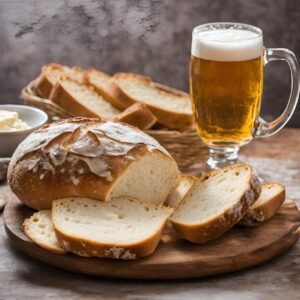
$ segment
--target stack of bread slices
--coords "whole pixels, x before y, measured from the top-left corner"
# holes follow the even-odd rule
[[[285,197],[284,186],[277,184],[261,184],[248,164],[240,164],[210,172],[198,178],[179,174],[176,162],[158,142],[139,129],[126,124],[87,118],[74,118],[47,125],[36,131],[21,143],[14,154],[9,167],[8,178],[11,189],[23,203],[38,211],[24,221],[23,228],[26,235],[39,246],[58,254],[71,253],[88,257],[104,257],[116,259],[131,260],[141,258],[152,254],[159,243],[167,223],[171,225],[180,237],[194,243],[205,243],[218,238],[235,225],[255,226],[271,218],[281,206]]]
[[[129,73],[119,73],[111,76],[101,71],[91,68],[84,71],[78,67],[70,67],[57,64],[43,65],[41,73],[35,81],[35,88],[38,95],[44,98],[49,99],[73,116],[90,117],[98,117],[103,120],[118,121],[130,124],[144,130],[152,128],[156,124],[161,127],[165,128],[181,130],[191,129],[193,126],[193,118],[191,102],[188,94],[153,82],[150,78],[135,74]]]

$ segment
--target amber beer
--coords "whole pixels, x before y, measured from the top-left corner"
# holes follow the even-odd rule
[[[262,53],[263,55],[262,39],[252,38],[253,33],[239,30],[228,30],[226,31],[218,30],[193,34],[192,51],[190,65],[190,87],[197,130],[202,140],[211,146],[226,145],[235,145],[239,146],[247,143],[251,140],[260,109],[263,85],[263,64]]]

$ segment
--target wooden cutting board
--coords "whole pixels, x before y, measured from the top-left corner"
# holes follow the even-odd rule
[[[2,185],[0,192],[4,189],[9,199],[4,211],[4,221],[6,232],[12,244],[27,254],[39,260],[60,268],[81,273],[105,277],[136,279],[173,279],[202,277],[239,270],[257,265],[283,253],[291,247],[297,240],[300,234],[300,214],[294,202],[287,200],[276,216],[266,223],[255,228],[249,229],[236,226],[222,237],[215,241],[202,245],[196,245],[180,239],[170,230],[163,235],[162,240],[155,253],[147,258],[135,261],[117,261],[106,259],[81,257],[71,254],[62,255],[54,254],[41,248],[30,241],[22,232],[22,224],[25,218],[30,216],[34,211],[21,203],[6,187]]]

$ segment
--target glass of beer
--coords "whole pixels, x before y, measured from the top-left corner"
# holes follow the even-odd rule
[[[209,146],[209,158],[207,162],[208,169],[214,169],[238,163],[238,152],[240,147],[249,143],[253,138],[271,136],[280,130],[290,119],[296,107],[299,95],[299,67],[294,53],[287,49],[279,48],[264,48],[263,43],[263,33],[261,29],[247,24],[231,23],[210,23],[195,27],[192,34],[192,41],[190,67],[190,89],[197,131],[202,141]],[[288,63],[291,74],[291,91],[287,106],[282,114],[275,120],[268,122],[260,116],[260,112],[263,87],[263,73],[264,65],[273,60],[283,60]]]

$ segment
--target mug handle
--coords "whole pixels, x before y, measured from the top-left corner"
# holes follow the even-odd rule
[[[291,75],[291,90],[288,102],[286,108],[280,116],[274,120],[269,122],[265,120],[260,116],[258,119],[254,136],[259,138],[264,137],[270,136],[276,133],[283,128],[290,119],[294,112],[297,105],[299,96],[300,88],[300,77],[299,66],[295,54],[291,51],[287,49],[279,48],[266,48],[264,52],[264,65],[272,61],[281,60],[285,61],[288,65],[290,69]]]

